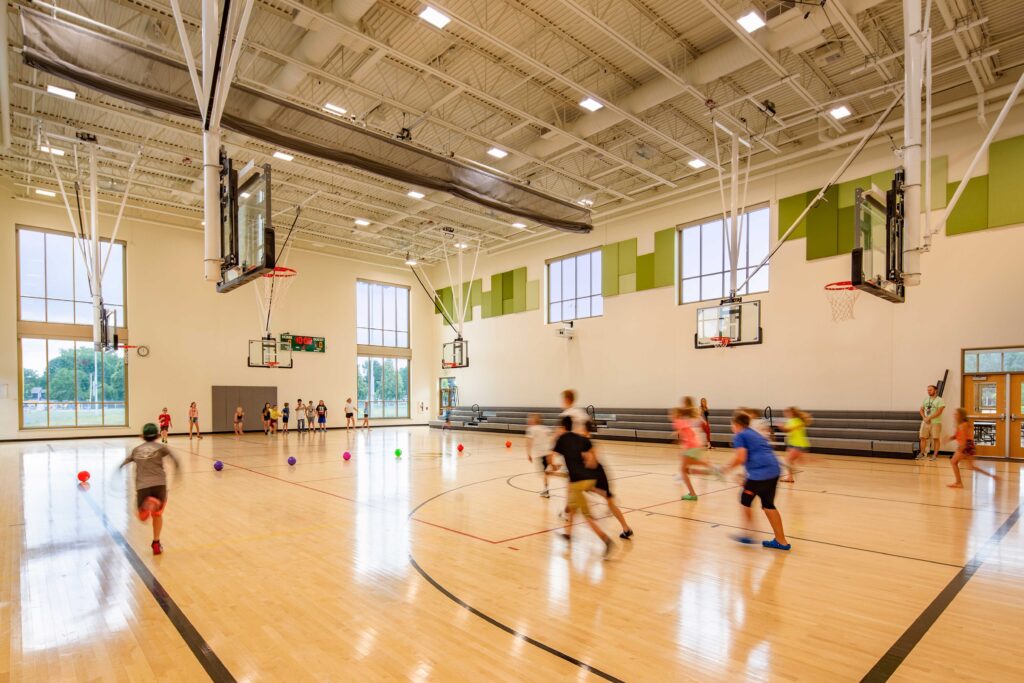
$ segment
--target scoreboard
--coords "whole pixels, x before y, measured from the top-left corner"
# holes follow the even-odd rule
[[[285,333],[281,333],[280,338],[282,346],[286,346],[290,345],[290,349],[294,352],[307,352],[324,353],[326,345],[325,337],[319,337],[296,335]]]

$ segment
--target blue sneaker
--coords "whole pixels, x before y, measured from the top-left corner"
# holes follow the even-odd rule
[[[763,547],[776,549],[778,550],[789,551],[791,548],[791,544],[783,545],[773,538],[774,539],[762,541]]]

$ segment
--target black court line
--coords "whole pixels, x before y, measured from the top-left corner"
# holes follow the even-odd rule
[[[409,560],[414,569],[429,583],[436,589],[448,598],[471,613],[503,631],[588,672],[613,683],[624,683],[624,681],[548,645],[532,638],[500,622],[470,605],[453,594],[441,585],[418,564],[410,554]]]
[[[215,683],[235,683],[236,680],[188,618],[171,597],[119,531],[112,526],[104,512],[91,496],[82,490],[82,495],[100,519],[108,533],[120,548],[131,566],[164,612],[203,668]]]
[[[888,680],[901,665],[915,647],[944,612],[1014,525],[1018,522],[1020,515],[1019,505],[968,563],[962,568],[862,679],[862,683],[882,683]]]
[[[793,491],[801,493],[820,494],[879,501],[885,502],[930,507],[961,510],[976,512],[992,512],[1006,515],[1007,511],[996,508],[979,508],[968,506],[947,505],[917,501],[912,501],[840,492],[836,491],[816,490],[786,486],[788,487],[778,489]]]

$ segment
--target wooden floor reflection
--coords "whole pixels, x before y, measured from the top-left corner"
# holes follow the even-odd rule
[[[170,444],[183,463],[182,476],[172,479],[161,557],[149,552],[150,529],[131,515],[131,482],[116,468],[136,438],[0,444],[4,580],[0,586],[0,623],[10,647],[0,650],[0,679],[18,681],[93,680],[445,680],[808,681],[861,680],[979,552],[984,560],[896,668],[893,680],[1024,680],[1024,662],[1015,654],[1024,638],[1024,532],[1019,524],[1004,525],[1020,504],[1022,475],[1017,464],[981,463],[1000,471],[1001,481],[965,475],[965,489],[951,491],[948,461],[927,463],[827,456],[810,465],[776,497],[794,548],[789,554],[731,542],[740,523],[737,482],[697,478],[698,502],[680,501],[675,450],[668,446],[598,442],[617,497],[637,535],[605,562],[597,538],[580,526],[570,547],[559,535],[562,482],[543,500],[537,469],[526,461],[522,439],[505,435],[439,432],[416,427],[318,435],[173,437]],[[605,507],[597,505],[605,530],[620,531]],[[205,647],[224,669],[221,674],[198,654]],[[92,473],[88,490],[77,487],[76,471]],[[193,628],[198,644],[182,633],[182,619]],[[716,449],[710,457],[724,462],[730,454]],[[769,529],[758,512],[758,532]],[[168,600],[180,610],[169,617]]]

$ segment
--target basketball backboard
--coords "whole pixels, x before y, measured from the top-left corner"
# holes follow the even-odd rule
[[[697,308],[697,321],[695,337],[695,348],[717,348],[722,346],[721,338],[729,338],[728,346],[750,345],[762,343],[762,334],[760,314],[760,301],[743,301],[738,300],[724,300],[718,305]]]
[[[897,169],[890,188],[884,191],[876,187],[856,189],[854,211],[854,246],[851,256],[851,285],[860,290],[891,302],[900,303],[904,301],[905,293],[903,265],[903,221],[904,193],[903,186],[904,174],[903,169]]]
[[[222,254],[221,281],[216,288],[218,292],[230,291],[262,275],[274,267],[276,260],[275,242],[271,216],[271,168],[268,163],[238,186],[238,176],[231,159],[222,155],[221,192],[221,244]]]
[[[468,348],[468,341],[458,338],[451,342],[443,344],[442,351],[442,369],[451,369],[468,367],[469,363]]]
[[[293,368],[292,346],[290,341],[280,341],[272,337],[249,340],[248,367],[253,367],[273,369],[289,369]]]

